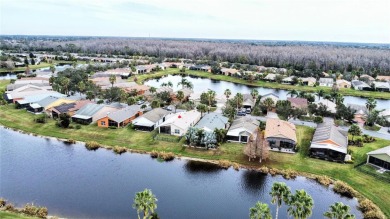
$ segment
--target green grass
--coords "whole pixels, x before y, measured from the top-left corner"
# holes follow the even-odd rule
[[[213,74],[208,72],[187,70],[184,74],[217,80],[226,81],[235,83],[261,87],[279,89],[291,90],[304,91],[313,93],[319,90],[323,90],[326,92],[330,92],[332,88],[328,87],[318,87],[300,86],[281,84],[273,82],[259,81],[255,81],[252,83],[248,81],[238,78],[217,74]],[[379,99],[390,99],[390,92],[361,91],[355,90],[353,89],[341,88],[338,92],[344,95],[350,96],[367,97],[371,97]],[[149,74],[138,75],[136,76],[138,80],[137,83],[142,83],[146,80],[164,76],[168,75],[181,74],[178,69],[174,68],[169,68],[166,70],[157,72]],[[133,81],[133,77],[129,79]]]
[[[0,218],[3,219],[37,219],[36,217],[32,217],[26,216],[22,214],[16,213],[7,212],[3,211],[0,211]]]
[[[0,91],[2,91],[6,89],[6,87],[10,82],[10,80],[0,80]]]
[[[374,126],[364,126],[364,129],[374,131],[378,131],[382,128],[381,127],[377,125],[372,125]]]
[[[30,70],[34,70],[42,68],[51,67],[49,66],[60,64],[71,64],[74,62],[72,61],[58,61],[54,60],[53,63],[51,63],[41,62],[40,64],[36,65],[29,65]],[[18,72],[23,71],[23,73],[26,69],[26,67],[18,67],[14,69],[13,68],[13,72]],[[10,70],[6,68],[0,68],[0,73],[5,72],[10,72]],[[84,64],[87,62],[83,61],[77,61],[77,64]]]
[[[387,172],[381,173],[377,172],[378,168],[375,167],[368,164],[364,164],[366,165],[359,166],[358,168],[363,171],[369,172],[374,175],[378,177],[378,178],[382,178],[388,180],[386,181],[390,182],[390,171],[385,171]]]

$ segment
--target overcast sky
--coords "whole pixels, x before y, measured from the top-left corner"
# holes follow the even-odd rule
[[[280,40],[329,41],[390,43],[390,0],[0,0],[0,30],[0,34],[51,35],[114,36],[147,37],[204,38],[239,39]]]

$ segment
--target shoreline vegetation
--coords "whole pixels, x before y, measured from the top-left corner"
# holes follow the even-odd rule
[[[280,84],[275,82],[271,82],[263,81],[256,80],[252,83],[246,80],[230,76],[223,75],[219,74],[215,74],[208,72],[190,70],[186,70],[184,73],[179,71],[179,69],[175,68],[169,68],[166,70],[162,70],[157,72],[132,76],[129,80],[133,81],[135,76],[137,79],[137,84],[143,84],[146,80],[154,79],[170,75],[180,75],[193,76],[212,79],[214,80],[225,81],[240,84],[256,87],[261,87],[275,89],[294,90],[298,91],[315,92],[319,90],[323,90],[328,93],[330,93],[332,89],[331,87],[322,87],[318,86],[316,87],[304,86],[300,86],[284,84]],[[383,99],[390,100],[390,92],[366,91],[355,90],[350,88],[342,88],[337,91],[341,94],[348,96],[365,97],[365,98],[372,97],[378,99]]]
[[[83,126],[81,129],[63,129],[55,126],[55,120],[49,120],[44,124],[38,124],[33,121],[34,115],[29,113],[24,110],[15,110],[12,105],[0,106],[0,124],[11,129],[18,130],[23,132],[30,133],[35,136],[52,137],[70,144],[76,142],[87,142],[93,139],[98,145],[97,149],[100,147],[111,150],[115,153],[120,154],[124,152],[123,147],[127,152],[138,153],[157,154],[158,159],[164,159],[161,154],[169,154],[170,160],[172,154],[179,159],[188,159],[217,164],[226,168],[233,166],[234,169],[245,168],[259,171],[273,175],[281,175],[287,178],[293,178],[300,175],[314,179],[324,185],[328,185],[334,182],[341,181],[354,188],[351,196],[356,197],[362,202],[366,198],[370,200],[374,203],[382,210],[385,215],[390,216],[390,209],[388,209],[390,202],[390,190],[384,190],[388,185],[387,183],[379,180],[370,175],[362,173],[354,168],[353,164],[342,164],[309,158],[304,154],[309,145],[314,129],[303,126],[297,126],[297,134],[299,145],[303,150],[295,154],[288,154],[275,152],[271,152],[268,160],[260,164],[259,162],[249,162],[247,158],[243,153],[243,145],[235,143],[225,143],[215,150],[206,150],[187,147],[183,147],[184,139],[179,142],[165,142],[153,140],[152,133],[142,132],[138,132],[129,128],[115,129],[101,129],[95,124]],[[364,161],[365,155],[368,151],[389,145],[390,141],[379,139],[376,142],[367,144],[362,148],[353,147],[352,149],[355,159],[355,164]],[[341,193],[350,189],[340,189]]]

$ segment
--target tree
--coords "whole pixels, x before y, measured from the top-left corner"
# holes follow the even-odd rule
[[[287,100],[278,100],[276,104],[276,113],[281,116],[282,119],[287,120],[289,119],[290,115],[294,114],[293,113],[293,110],[291,106],[291,102]]]
[[[203,112],[204,114],[207,110],[207,106],[204,104],[199,104],[199,106],[198,104],[196,108],[200,113],[201,111],[201,116],[203,116]]]
[[[152,87],[149,88],[149,92],[152,94],[153,94],[158,90],[156,88],[152,86]]]
[[[116,76],[114,75],[110,75],[109,77],[109,81],[111,84],[113,88],[114,83],[115,85],[116,80]]]
[[[29,65],[29,61],[28,61],[27,57],[25,57],[24,62],[24,63],[27,67]]]
[[[372,111],[368,113],[366,120],[366,125],[371,126],[372,126],[378,121],[379,115],[379,111],[375,110],[372,110]]]
[[[230,90],[231,89],[227,89],[224,91],[224,95],[225,95],[228,100],[231,94],[232,94]]]
[[[189,146],[196,145],[199,143],[200,139],[199,133],[199,129],[195,127],[194,128],[193,126],[189,128],[185,135],[185,137]]]
[[[54,75],[54,73],[56,69],[54,65],[52,65],[50,66],[50,70]]]
[[[84,94],[84,92],[86,88],[86,86],[84,82],[82,81],[81,80],[78,84],[78,88],[80,92],[80,96],[83,92]]]
[[[294,195],[291,196],[288,205],[289,203],[288,213],[289,215],[294,217],[295,218],[305,219],[311,216],[314,203],[312,197],[308,194],[302,189],[303,190],[297,190]]]
[[[371,97],[367,99],[366,105],[367,109],[371,112],[372,110],[376,108],[377,103],[375,99]]]
[[[31,58],[31,59],[30,63],[31,61],[31,65],[35,65],[36,64],[34,58]]]
[[[354,215],[350,213],[350,207],[347,205],[345,205],[341,202],[337,202],[330,206],[330,207],[328,211],[324,213],[324,215],[326,218],[333,219],[355,219],[355,217]]]
[[[206,94],[207,95],[208,105],[208,112],[210,112],[210,109],[215,100],[216,92],[212,90],[208,90]]]
[[[217,143],[217,140],[216,135],[214,131],[210,132],[211,131],[204,131],[202,137],[200,141],[200,144],[205,145],[206,149],[213,148],[215,148]]]
[[[352,135],[352,142],[354,138],[354,136],[358,136],[361,135],[362,132],[361,131],[360,127],[355,124],[354,124],[352,125],[351,125],[348,131],[348,133]]]
[[[91,91],[87,91],[86,94],[86,98],[89,100],[91,100],[95,98],[95,96],[93,92]]]
[[[153,100],[151,103],[151,108],[155,109],[156,108],[160,107],[160,102],[157,100]]]
[[[267,108],[267,111],[271,111],[274,106],[275,103],[274,102],[272,98],[267,98],[263,101],[263,105]]]
[[[180,86],[181,84],[183,90],[184,86],[185,88],[188,82],[188,80],[186,78],[182,77],[181,80],[177,85],[178,86]]]
[[[342,94],[338,93],[336,93],[336,96],[335,94],[334,98],[336,105],[338,105],[343,104],[344,98]]]
[[[176,97],[180,102],[181,103],[184,98],[184,92],[182,91],[178,91]]]
[[[234,101],[236,105],[237,110],[237,112],[239,108],[241,108],[243,101],[243,95],[241,93],[237,93],[235,97],[234,96]]]
[[[272,219],[271,213],[268,205],[264,203],[258,202],[257,202],[254,207],[250,208],[250,213],[249,215],[250,219]]]
[[[244,148],[244,154],[248,155],[249,160],[259,158],[259,163],[263,162],[261,161],[267,159],[269,155],[267,144],[262,133],[259,127],[256,132],[250,136],[249,140],[247,144]]]
[[[218,144],[220,144],[224,142],[227,132],[227,130],[222,128],[220,129],[216,128],[214,131],[214,132],[216,136],[217,145]]]
[[[155,212],[156,207],[157,209],[157,204],[156,202],[158,201],[154,194],[153,194],[151,190],[147,189],[144,190],[144,191],[136,193],[134,200],[133,207],[133,208],[137,210],[138,219],[140,219],[140,212],[144,213],[143,214],[143,219],[148,219],[150,214]]]
[[[278,212],[283,202],[285,203],[289,203],[289,198],[291,194],[290,188],[284,183],[282,182],[275,182],[272,187],[271,190],[270,194],[272,198],[271,203],[277,205],[276,210],[276,214],[275,219],[278,219]]]
[[[60,81],[62,89],[61,90],[64,94],[68,94],[70,82],[70,79],[66,77],[64,77],[61,79],[61,83]]]
[[[116,102],[120,102],[123,96],[122,93],[124,93],[124,92],[121,88],[117,87],[112,87],[110,88],[105,90],[103,94],[105,100],[106,98],[109,103]]]
[[[61,115],[60,113],[59,120],[59,126],[63,128],[68,128],[70,123],[70,116],[66,113],[62,113]]]
[[[252,98],[256,100],[256,98],[259,94],[259,91],[256,89],[252,89],[250,94],[252,95],[250,96],[254,97]]]
[[[293,97],[298,95],[298,92],[297,91],[293,89],[294,90],[290,90],[287,94],[291,96],[289,97]]]
[[[128,97],[126,101],[128,105],[134,105],[136,102],[135,98],[133,97]]]

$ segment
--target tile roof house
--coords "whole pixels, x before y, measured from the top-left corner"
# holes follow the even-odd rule
[[[107,128],[112,126],[115,127],[123,127],[130,123],[135,119],[139,117],[142,113],[141,109],[139,105],[132,105],[112,112],[108,112],[102,117],[98,119],[97,118],[97,123],[98,127],[103,127]]]
[[[171,114],[171,112],[161,108],[156,108],[149,111],[147,112],[141,116],[133,120],[132,123],[134,125],[134,129],[138,130],[147,131],[152,131],[158,127],[161,123],[165,122],[167,116]]]
[[[367,153],[367,163],[386,170],[390,171],[390,146],[387,146]]]
[[[187,132],[188,128],[193,126],[199,121],[201,117],[201,113],[194,110],[190,110],[192,111],[180,112],[169,115],[169,117],[163,123],[158,126],[159,130],[159,133],[163,133],[172,135],[181,136],[185,134]]]
[[[211,72],[211,67],[208,65],[194,65],[189,68],[191,70],[196,70],[200,71]]]
[[[23,99],[16,100],[15,103],[16,104],[16,108],[20,109],[21,108],[25,108],[30,104],[38,102],[50,96],[56,97],[58,98],[62,98],[66,97],[66,95],[56,92],[45,92],[45,93],[33,95],[27,96]]]
[[[49,96],[35,103],[31,103],[30,105],[26,107],[27,111],[34,113],[40,113],[44,111],[48,105],[52,104],[52,103],[57,101],[60,98],[53,96]]]
[[[203,129],[203,130],[208,132],[212,132],[216,129],[227,129],[228,123],[228,118],[219,113],[211,112],[212,113],[205,114],[195,126],[196,128]]]
[[[91,103],[87,104],[82,107],[71,117],[73,121],[78,123],[87,124],[91,123],[97,120],[97,118],[93,119],[94,116],[101,110],[102,110],[105,105],[101,104],[100,104]]]
[[[365,79],[365,77],[368,81],[372,82],[370,81],[375,81],[375,80],[372,76],[365,74],[364,74],[360,76],[361,79]]]
[[[249,137],[257,131],[260,123],[259,121],[254,119],[250,117],[242,117],[235,119],[232,123],[226,135],[226,137],[227,141],[232,142],[237,142],[246,143],[249,141]]]
[[[320,78],[319,81],[319,86],[332,87],[334,83],[334,82],[333,78]]]
[[[340,80],[336,80],[336,84],[338,88],[351,88],[351,82],[347,81],[343,79],[338,79]]]
[[[49,89],[46,87],[40,87],[29,84],[26,85],[21,87],[20,87],[12,91],[4,93],[5,97],[5,98],[8,102],[12,102],[15,103],[15,101],[22,99],[26,98],[24,97],[35,95],[49,93],[58,93],[54,91],[51,90],[53,89]]]
[[[271,150],[273,150],[290,153],[295,153],[295,147],[297,143],[296,130],[296,129],[295,125],[289,122],[281,120],[277,118],[269,118],[266,122],[265,136],[264,136],[267,141],[269,145]]]
[[[264,80],[271,81],[275,81],[276,77],[278,74],[270,73],[271,74],[267,74],[264,78]]]
[[[229,68],[222,68],[220,71],[220,73],[225,75],[228,76],[232,76],[238,72],[238,71],[237,69]]]
[[[295,77],[296,76],[290,76],[282,79],[282,83],[287,84],[292,84],[293,80]]]
[[[313,86],[315,85],[317,81],[316,78],[312,77],[308,77],[306,78],[301,78],[303,84],[309,86]]]
[[[362,81],[356,80],[352,80],[351,83],[352,87],[356,90],[371,90],[371,87],[366,83]]]
[[[305,109],[308,107],[308,102],[306,98],[294,98],[290,97],[286,99],[292,104],[290,105],[294,108]]]
[[[376,78],[377,80],[390,82],[390,76],[386,76],[382,75],[383,76],[378,75]]]
[[[344,161],[347,154],[348,140],[348,134],[346,131],[340,130],[331,122],[326,122],[318,125],[314,134],[310,147],[310,156],[318,158],[330,160],[335,161]]]

